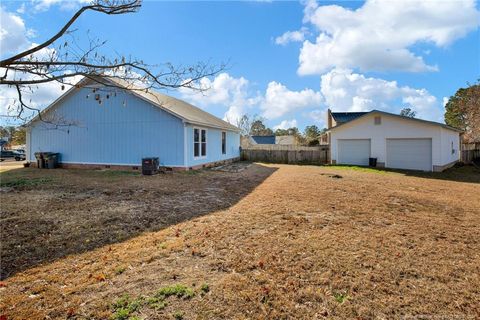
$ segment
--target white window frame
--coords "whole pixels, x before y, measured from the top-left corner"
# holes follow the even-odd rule
[[[221,149],[222,155],[226,155],[227,153],[227,132],[225,131],[221,131]],[[223,136],[225,136],[225,148],[223,148]]]
[[[194,159],[202,159],[207,158],[208,152],[208,131],[206,128],[194,127],[193,128],[192,136],[193,140],[192,150]],[[202,145],[201,136],[202,130],[205,131],[205,155],[202,155]],[[199,144],[199,156],[195,156],[195,143],[200,143]],[[195,142],[195,130],[199,130],[199,141]]]

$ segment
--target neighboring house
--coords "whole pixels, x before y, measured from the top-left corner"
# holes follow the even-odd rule
[[[331,149],[331,162],[339,164],[364,165],[369,165],[369,158],[376,158],[377,166],[381,167],[429,171],[441,171],[453,165],[460,159],[460,130],[451,127],[444,124],[412,118],[375,110],[364,113],[332,113],[329,109],[327,122],[328,126],[327,136]]]
[[[291,135],[285,135],[283,136],[276,136],[275,139],[275,144],[280,145],[297,145],[297,141],[295,136]]]
[[[281,145],[297,145],[296,141],[295,136],[291,136],[287,135],[281,136],[269,135],[271,136],[251,136],[247,139],[246,139],[244,144],[243,145],[244,147],[248,147],[250,145],[260,145],[265,144],[274,145],[272,144]]]
[[[275,144],[275,136],[273,135],[269,136],[251,136],[250,143],[253,144]]]
[[[42,121],[38,117],[32,120],[27,129],[27,160],[35,162],[35,152],[60,152],[60,162],[63,167],[78,167],[107,168],[116,166],[130,168],[140,166],[143,157],[159,157],[161,166],[182,170],[199,168],[236,160],[240,157],[240,136],[238,128],[184,101],[152,91],[141,90],[115,78],[109,78],[106,85],[100,85],[86,79],[82,80],[77,86],[73,87],[42,112]],[[57,126],[47,123],[53,121]]]

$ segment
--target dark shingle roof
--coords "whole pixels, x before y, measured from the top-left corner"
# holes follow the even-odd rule
[[[344,123],[355,119],[363,115],[369,113],[367,112],[332,112],[331,114],[334,120],[338,123]]]
[[[275,144],[275,136],[251,136],[252,139],[258,144]]]

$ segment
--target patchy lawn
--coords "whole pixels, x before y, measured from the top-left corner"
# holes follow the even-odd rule
[[[244,171],[233,173],[209,170],[194,174],[170,174],[151,177],[104,171],[18,169],[1,173],[1,209],[2,215],[2,276],[7,278],[0,285],[0,314],[15,319],[85,319],[89,318],[102,319],[234,319],[257,318],[412,319],[416,318],[473,319],[480,317],[480,174],[470,167],[459,168],[440,174],[360,170],[353,168],[254,164]]]

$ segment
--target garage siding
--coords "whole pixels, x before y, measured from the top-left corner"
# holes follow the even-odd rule
[[[387,114],[372,113],[354,121],[347,123],[336,129],[330,131],[331,149],[331,158],[332,162],[338,162],[339,150],[339,145],[338,141],[344,139],[371,139],[371,157],[376,158],[379,166],[387,166],[387,139],[431,139],[431,155],[433,168],[446,165],[459,159],[459,133],[434,124],[424,123]],[[374,117],[380,115],[381,121],[380,125],[374,123]]]

